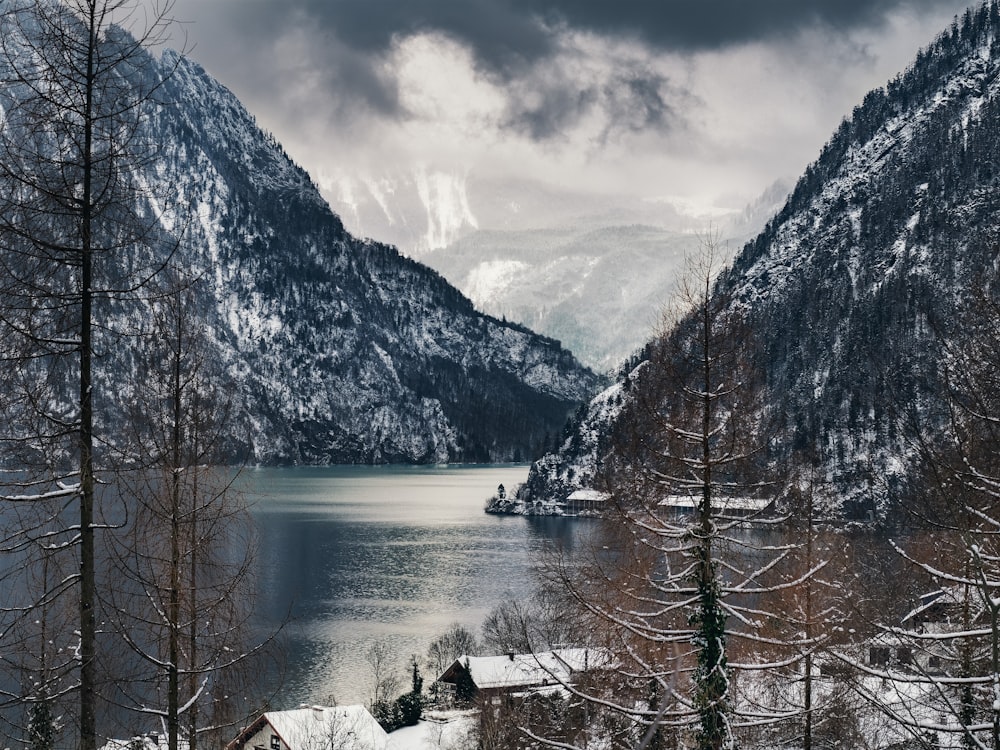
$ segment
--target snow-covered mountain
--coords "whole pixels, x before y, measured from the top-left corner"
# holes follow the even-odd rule
[[[914,409],[926,414],[934,399],[932,377],[950,329],[975,283],[991,285],[997,278],[997,237],[1000,233],[1000,12],[994,0],[967,14],[918,55],[913,65],[885,86],[870,92],[842,125],[798,183],[782,209],[756,238],[745,245],[715,289],[745,310],[760,340],[766,387],[759,406],[777,416],[771,458],[779,463],[798,447],[817,450],[825,479],[836,489],[847,515],[881,514],[907,481],[913,455],[906,415]],[[592,402],[558,452],[535,464],[526,495],[535,501],[592,483],[601,440],[629,400],[620,383],[616,393],[605,393]],[[645,362],[621,376],[641,388]]]
[[[471,298],[478,308],[495,316],[519,322],[560,341],[587,365],[602,372],[610,372],[640,348],[659,325],[661,312],[670,298],[686,255],[697,252],[704,235],[695,228],[708,231],[710,224],[706,217],[684,217],[674,211],[665,212],[670,219],[658,224],[604,224],[630,216],[624,207],[596,217],[549,229],[479,230],[423,258]],[[735,249],[764,226],[789,192],[778,182],[744,211],[716,215],[711,226]]]
[[[136,141],[157,145],[149,157],[131,164],[137,215],[158,218],[171,265],[185,270],[199,296],[186,304],[205,334],[211,365],[227,383],[242,416],[233,420],[224,442],[253,462],[421,462],[526,460],[564,424],[568,413],[593,391],[597,378],[556,342],[475,311],[471,302],[434,271],[377,242],[358,240],[346,231],[306,172],[292,162],[273,138],[261,131],[234,95],[192,61],[167,50],[158,61],[150,54],[134,79],[161,80],[140,121]],[[103,420],[120,418],[143,379],[134,337],[105,333],[95,366],[98,409]],[[138,331],[149,324],[143,299],[120,304],[102,301],[103,330]],[[121,254],[114,258],[123,267],[139,261]]]
[[[476,172],[438,169],[422,166],[411,170],[387,168],[378,174],[353,173],[319,177],[321,191],[350,230],[359,236],[374,237],[397,246],[405,255],[424,261],[479,230],[520,232],[566,229],[589,231],[611,227],[639,225],[655,227],[676,233],[699,231],[712,222],[719,226],[748,219],[737,208],[703,208],[681,207],[672,199],[648,200],[631,195],[586,192],[533,180],[477,176]]]
[[[409,257],[420,259],[427,253],[444,247],[478,228],[478,221],[471,208],[467,175],[420,167],[412,172],[390,172],[378,176],[346,174],[320,179],[321,190],[348,227],[365,237],[374,237],[400,248]]]
[[[646,200],[630,195],[589,193],[534,181],[479,177],[474,173],[458,173],[420,168],[412,172],[387,172],[379,177],[347,175],[321,180],[322,191],[350,228],[396,244],[402,252],[436,269],[486,313],[516,322],[558,340],[591,368],[607,373],[640,348],[657,325],[660,310],[671,293],[682,257],[699,246],[701,234],[710,228],[723,234],[734,250],[759,231],[786,199],[790,186],[779,181],[745,209],[683,206],[676,199]]]
[[[166,100],[177,104],[159,109],[154,124],[163,147],[155,179],[168,180],[194,205],[197,218],[185,247],[214,272],[212,304],[208,306],[223,356],[243,391],[252,420],[253,448],[257,460],[321,462],[427,462],[526,459],[545,436],[562,425],[568,411],[593,388],[596,378],[555,342],[477,312],[465,297],[435,272],[400,255],[394,247],[351,237],[304,171],[290,161],[277,142],[260,131],[234,96],[193,62],[166,54],[160,66],[176,68],[164,86]]]
[[[479,308],[504,319],[517,321],[561,341],[585,363],[602,372],[610,371],[652,336],[659,315],[672,290],[685,255],[698,247],[698,235],[673,232],[654,227],[637,225],[588,229],[573,228],[527,231],[479,231],[426,258],[428,263],[463,290]]]

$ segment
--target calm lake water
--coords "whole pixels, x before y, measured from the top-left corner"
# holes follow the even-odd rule
[[[258,609],[266,624],[278,624],[289,611],[292,619],[284,634],[288,649],[283,686],[275,708],[335,700],[339,703],[367,702],[371,694],[371,673],[363,656],[374,641],[386,642],[395,653],[402,677],[411,653],[421,662],[431,641],[456,621],[477,632],[485,615],[501,600],[530,596],[535,584],[533,565],[545,547],[554,543],[570,549],[589,525],[586,520],[489,516],[482,511],[486,500],[502,482],[509,489],[527,478],[527,465],[481,467],[296,467],[247,471],[260,536]]]

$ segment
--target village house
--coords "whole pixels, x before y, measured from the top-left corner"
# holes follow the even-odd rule
[[[357,705],[332,707],[312,706],[291,710],[266,712],[239,733],[236,738],[226,745],[226,750],[386,750],[388,743],[388,735],[364,706]]]
[[[982,604],[973,596],[968,603],[964,601],[965,593],[960,585],[936,590],[922,595],[919,604],[902,619],[899,627],[881,633],[863,642],[864,661],[868,666],[887,671],[915,672],[926,675],[941,674],[955,658],[953,650],[941,636],[977,628],[981,625],[983,614]]]
[[[751,520],[774,510],[774,498],[767,497],[761,498],[756,497],[718,496],[712,500],[713,512],[719,516],[725,518]],[[701,500],[699,495],[673,495],[665,498],[659,503],[660,507],[668,509],[678,516],[689,516],[695,513]]]
[[[460,682],[470,678],[476,695],[489,699],[505,695],[520,695],[548,690],[557,690],[589,670],[604,668],[610,665],[610,654],[606,649],[568,648],[530,654],[510,654],[495,656],[460,656],[437,678],[437,683],[444,688],[446,693],[454,694]]]
[[[586,516],[591,515],[598,516],[603,514],[609,495],[592,489],[578,489],[565,498],[563,502],[563,510],[565,515],[581,515]]]

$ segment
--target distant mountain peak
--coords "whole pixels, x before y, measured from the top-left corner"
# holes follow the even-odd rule
[[[408,172],[402,171],[378,175],[362,174],[320,178],[324,193],[341,214],[349,227],[366,236],[374,236],[399,247],[410,257],[419,258],[447,246],[480,226],[468,200],[467,175],[421,166]]]

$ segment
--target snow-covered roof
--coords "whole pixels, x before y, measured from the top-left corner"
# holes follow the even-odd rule
[[[385,750],[388,743],[388,735],[363,705],[329,707],[315,706],[283,711],[267,712],[239,735],[227,748],[238,748],[251,739],[268,724],[290,750],[327,750],[332,747],[348,750]]]
[[[592,489],[577,489],[566,498],[566,501],[576,501],[603,502],[607,500],[608,494]]]
[[[953,615],[956,619],[961,617],[960,610],[968,598],[969,611],[965,616],[969,618],[969,622],[975,622],[983,611],[981,594],[970,595],[963,585],[954,585],[923,594],[920,598],[921,603],[901,620],[904,625],[912,621],[918,621],[925,620],[931,613],[944,621],[949,621]]]
[[[597,667],[607,666],[610,662],[610,654],[604,649],[569,648],[531,654],[511,654],[496,656],[460,656],[439,679],[452,682],[451,676],[460,668],[464,669],[467,664],[474,684],[480,689],[512,689],[556,685],[569,681],[573,674]]]
[[[718,496],[713,498],[713,506],[723,511],[757,512],[762,511],[772,504],[773,498],[740,497],[728,496]],[[700,501],[700,497],[685,495],[671,495],[660,501],[660,506],[689,510],[695,509]]]

